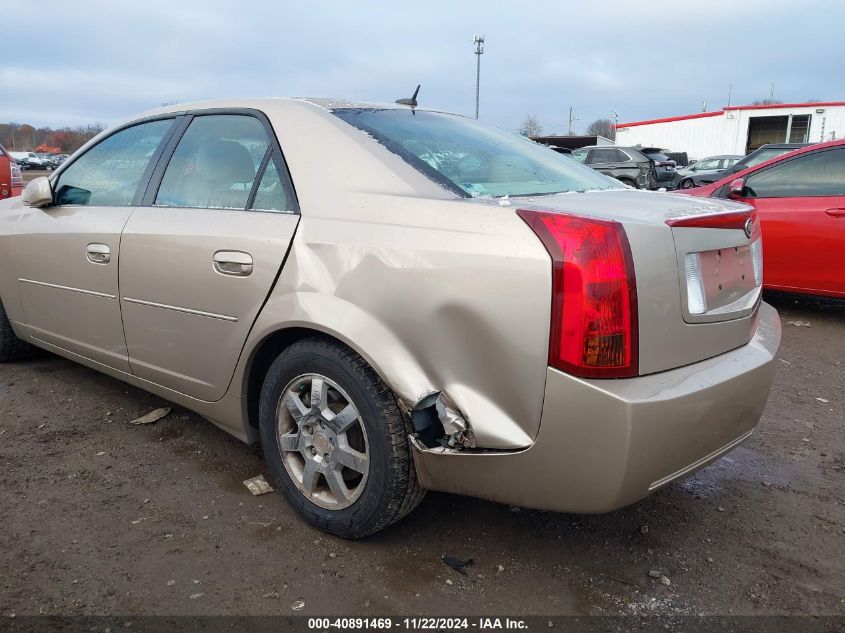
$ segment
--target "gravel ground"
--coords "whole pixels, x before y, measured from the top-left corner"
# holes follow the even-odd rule
[[[364,541],[344,542],[307,527],[275,494],[253,497],[240,482],[265,471],[259,449],[241,444],[192,413],[179,409],[151,426],[130,426],[127,422],[167,403],[155,397],[50,354],[0,370],[0,614],[292,614],[295,602],[305,601],[300,614],[386,615],[500,614],[845,614],[845,308],[775,300],[785,327],[775,386],[760,428],[744,446],[684,482],[671,485],[632,507],[597,517],[529,511],[445,494],[430,494],[413,514],[389,530]],[[442,554],[475,560],[464,577],[440,562]]]

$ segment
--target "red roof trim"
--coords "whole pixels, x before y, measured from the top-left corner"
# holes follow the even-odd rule
[[[706,112],[670,117],[616,124],[615,129],[670,122],[700,118],[718,116],[723,114],[727,111],[767,109],[798,108],[804,107],[809,108],[828,107],[845,106],[845,101],[831,101],[825,102],[787,103],[781,104],[759,105],[749,105],[727,106],[719,111]]]
[[[615,126],[616,129],[652,124],[665,123],[676,121],[709,117],[718,116],[722,115],[724,111],[716,111],[712,112],[703,112],[694,114],[678,116],[648,120],[624,123],[620,123]]]
[[[841,101],[833,101],[831,102],[817,102],[795,103],[774,104],[766,105],[752,105],[728,106],[724,108],[725,111],[734,110],[770,109],[785,108],[812,107],[810,108],[823,107],[845,106],[845,102]]]

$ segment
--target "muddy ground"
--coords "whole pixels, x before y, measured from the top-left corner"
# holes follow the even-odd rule
[[[845,614],[845,308],[776,300],[785,328],[774,390],[758,432],[741,448],[688,480],[667,487],[637,505],[604,516],[580,516],[530,511],[444,494],[429,494],[415,513],[386,532],[360,542],[339,541],[307,526],[275,494],[253,497],[240,482],[265,471],[258,448],[243,445],[190,412],[179,409],[152,426],[130,426],[127,422],[166,403],[158,398],[52,355],[0,368],[0,614],[291,614],[295,601],[304,600],[303,614],[785,614]],[[441,554],[475,559],[465,578],[440,562]],[[810,327],[790,326],[789,321],[809,321]],[[651,570],[665,576],[671,584],[648,575]]]

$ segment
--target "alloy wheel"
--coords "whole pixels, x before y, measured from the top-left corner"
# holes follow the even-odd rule
[[[369,448],[366,430],[357,407],[339,385],[327,377],[316,373],[308,373],[295,378],[283,389],[276,411],[278,445],[287,473],[303,495],[317,506],[332,510],[341,510],[353,504],[363,492],[369,471]]]

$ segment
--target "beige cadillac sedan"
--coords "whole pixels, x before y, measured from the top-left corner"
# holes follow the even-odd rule
[[[190,408],[245,442],[260,442],[279,491],[308,522],[337,535],[357,538],[381,530],[412,510],[427,489],[465,494],[519,506],[593,514],[619,508],[713,461],[750,436],[767,401],[780,334],[778,314],[761,300],[761,238],[750,208],[723,201],[632,190],[546,148],[463,117],[404,107],[299,99],[266,99],[192,103],[149,112],[95,138],[52,175],[31,182],[22,196],[0,204],[0,361],[22,359],[37,345]]]

